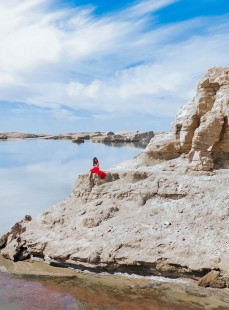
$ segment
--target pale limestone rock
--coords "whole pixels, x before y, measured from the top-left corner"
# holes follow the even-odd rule
[[[220,113],[212,114],[210,111],[201,117],[201,122],[199,127],[195,131],[192,141],[192,147],[189,153],[190,167],[199,170],[211,170],[214,166],[213,157],[211,156],[214,145],[219,142],[224,122],[224,115]]]
[[[170,159],[178,157],[183,153],[189,153],[188,157],[190,161],[189,167],[194,170],[210,170],[215,167],[220,167],[229,168],[229,127],[228,123],[229,113],[229,66],[222,68],[211,68],[208,72],[198,84],[196,95],[188,105],[181,107],[176,117],[176,121],[173,125],[170,133],[158,136],[152,139],[145,151],[145,160],[150,158],[159,159]]]
[[[138,273],[144,275],[162,275],[172,277],[184,277],[201,278],[210,272],[213,266],[220,272],[220,276],[212,279],[210,287],[223,287],[228,284],[229,262],[228,258],[229,248],[229,177],[227,169],[217,169],[212,172],[206,171],[217,164],[221,167],[226,167],[228,155],[228,79],[227,68],[212,68],[198,86],[197,97],[186,107],[181,108],[170,133],[156,135],[142,154],[130,161],[121,164],[109,171],[105,180],[101,180],[95,176],[89,181],[88,174],[80,175],[71,194],[67,199],[31,221],[19,223],[18,230],[14,229],[0,239],[1,254],[13,260],[20,260],[30,257],[31,259],[40,258],[51,264],[69,267],[101,271]],[[188,159],[193,170],[187,169]]]
[[[181,276],[196,278],[201,277],[210,271],[213,265],[221,270],[222,282],[229,270],[228,252],[229,224],[229,194],[228,189],[229,179],[227,171],[219,170],[213,174],[208,172],[191,172],[187,173],[178,167],[171,173],[169,169],[171,165],[187,159],[175,159],[170,162],[160,163],[153,166],[123,171],[116,168],[109,172],[108,179],[100,183],[90,183],[86,174],[80,176],[71,195],[67,199],[31,221],[24,224],[19,234],[9,233],[4,243],[1,253],[5,257],[15,260],[23,259],[29,255],[32,258],[41,258],[48,263],[100,271],[120,271],[133,273],[161,275],[174,277]],[[213,285],[220,286],[218,282]],[[162,166],[167,169],[162,171]]]
[[[163,133],[155,135],[155,136],[148,145],[145,150],[138,157],[140,166],[143,165],[150,166],[154,164],[158,161],[165,160],[169,160],[177,158],[180,154],[179,152],[180,146],[173,133],[174,132],[171,132],[167,133]]]
[[[220,272],[218,271],[213,270],[207,274],[198,281],[198,285],[204,287],[221,288],[226,288],[227,286],[227,277],[221,277]]]

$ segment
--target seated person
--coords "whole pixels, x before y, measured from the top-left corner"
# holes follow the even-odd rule
[[[100,178],[101,179],[105,179],[107,174],[103,171],[99,169],[99,162],[97,158],[95,156],[93,159],[93,167],[89,172],[89,178],[91,179],[93,173],[97,174]]]

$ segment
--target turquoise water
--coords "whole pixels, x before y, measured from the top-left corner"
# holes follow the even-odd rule
[[[115,147],[87,142],[80,144],[75,144],[70,141],[64,140],[47,140],[31,139],[29,140],[22,140],[0,141],[0,211],[3,216],[0,217],[0,236],[5,233],[18,221],[28,214],[33,217],[39,214],[57,202],[63,200],[70,193],[79,174],[87,173],[91,167],[93,156],[99,157],[101,169],[105,170],[111,167],[117,163],[131,158],[142,150],[127,143],[125,147]]]

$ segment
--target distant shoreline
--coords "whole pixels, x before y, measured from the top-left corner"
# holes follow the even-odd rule
[[[48,140],[70,140],[74,143],[83,143],[88,140],[95,143],[128,143],[135,142],[139,143],[148,144],[155,135],[153,131],[142,132],[136,131],[130,131],[116,132],[109,131],[111,132],[80,132],[76,133],[56,134],[36,134],[30,133],[8,132],[0,132],[0,140],[17,139],[35,139],[33,138]]]

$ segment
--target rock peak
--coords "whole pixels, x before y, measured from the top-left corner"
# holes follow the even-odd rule
[[[152,158],[171,159],[178,157],[183,153],[188,154],[189,166],[192,170],[203,170],[207,171],[216,168],[229,168],[229,127],[228,123],[229,111],[229,67],[212,67],[207,73],[199,82],[197,86],[196,94],[190,103],[181,107],[176,116],[176,119],[172,127],[170,132],[159,136],[152,139],[145,152],[147,156]]]

